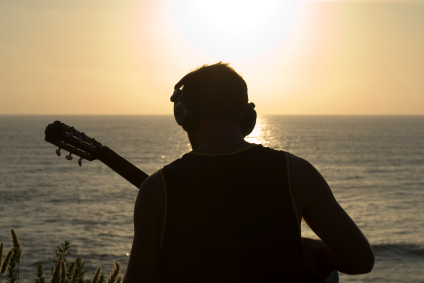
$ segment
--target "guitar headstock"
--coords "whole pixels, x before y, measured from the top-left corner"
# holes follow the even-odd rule
[[[56,154],[61,157],[61,148],[69,152],[69,155],[64,156],[68,160],[72,160],[73,158],[72,154],[81,157],[78,161],[79,166],[82,166],[82,159],[87,159],[85,160],[92,161],[98,159],[104,146],[93,138],[89,137],[82,132],[80,132],[73,127],[71,127],[59,121],[55,121],[54,123],[50,124],[46,127],[45,134],[45,140],[49,142],[58,147]]]

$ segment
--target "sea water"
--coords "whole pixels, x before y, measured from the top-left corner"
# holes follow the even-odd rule
[[[0,116],[0,241],[5,242],[5,253],[10,247],[9,227],[15,229],[22,244],[23,254],[20,266],[20,277],[22,282],[33,282],[37,264],[43,264],[46,278],[50,278],[49,267],[57,247],[65,240],[71,242],[69,261],[80,255],[86,262],[87,273],[86,278],[91,280],[96,268],[101,265],[106,276],[112,270],[114,261],[120,262],[125,272],[133,237],[133,209],[138,190],[125,180],[99,161],[83,161],[82,167],[77,166],[77,157],[70,161],[55,154],[56,147],[44,141],[44,131],[47,124],[60,120],[106,145],[147,173],[151,174],[191,150],[186,134],[174,121],[172,116]],[[251,142],[287,151],[306,159],[316,167],[328,182],[337,200],[361,229],[372,245],[376,256],[374,270],[369,274],[354,276],[340,274],[340,282],[424,282],[424,116],[265,116],[259,118],[255,131],[246,139]],[[308,237],[316,237],[306,224],[302,224],[302,235]]]

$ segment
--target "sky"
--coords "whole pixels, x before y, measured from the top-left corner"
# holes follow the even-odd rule
[[[115,115],[140,114],[172,114],[173,105],[169,100],[175,84],[188,72],[204,64],[212,64],[220,61],[227,62],[246,80],[249,90],[249,99],[255,103],[259,115],[275,114],[292,115],[424,115],[424,0],[381,1],[340,0],[336,1],[222,0],[209,1],[193,0],[145,0],[141,1],[91,0],[0,0],[0,114],[111,114]]]

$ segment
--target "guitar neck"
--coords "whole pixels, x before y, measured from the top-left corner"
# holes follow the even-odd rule
[[[144,180],[149,176],[144,172],[139,169],[131,163],[109,148],[105,146],[102,149],[102,153],[99,157],[99,160],[139,189]]]

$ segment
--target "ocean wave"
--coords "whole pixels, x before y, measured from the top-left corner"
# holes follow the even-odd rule
[[[389,254],[394,255],[413,257],[419,257],[423,258],[424,256],[424,245],[418,244],[378,244],[376,245],[372,245],[372,247],[376,256],[385,256]]]

